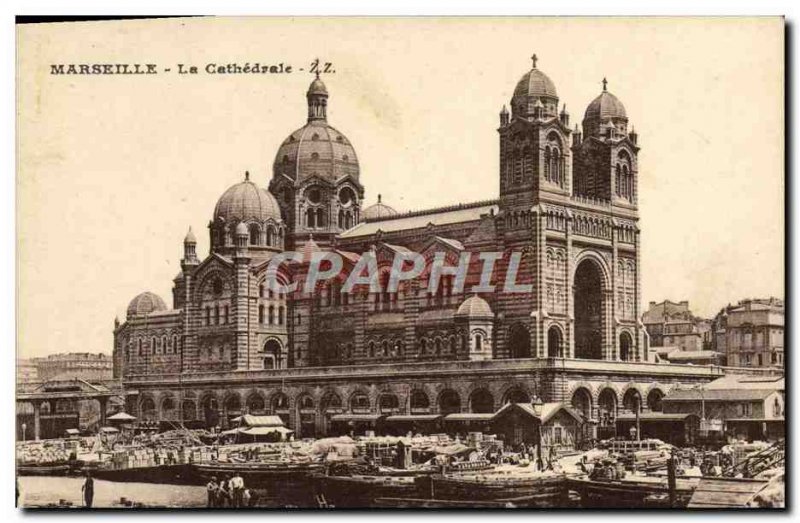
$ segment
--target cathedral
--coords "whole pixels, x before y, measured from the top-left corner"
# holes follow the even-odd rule
[[[145,291],[130,302],[125,322],[116,321],[114,332],[114,371],[133,394],[128,407],[145,419],[196,420],[215,425],[243,412],[278,414],[302,436],[331,433],[333,421],[373,423],[380,418],[444,415],[455,413],[494,412],[507,401],[570,401],[589,421],[638,403],[656,409],[661,397],[678,382],[710,380],[709,370],[648,363],[640,307],[637,138],[623,105],[603,81],[602,91],[586,107],[581,124],[573,126],[552,80],[538,66],[535,54],[530,69],[519,78],[510,102],[499,113],[498,198],[413,212],[401,212],[380,196],[368,206],[355,145],[328,121],[328,108],[335,100],[318,74],[306,91],[307,122],[278,145],[270,181],[251,179],[249,174],[221,194],[209,222],[210,254],[200,258],[192,229],[186,235],[180,270],[174,280],[171,309],[158,295]],[[282,265],[277,277],[283,284],[304,282],[315,253],[336,253],[351,270],[367,252],[377,259],[381,288],[345,292],[342,277],[321,282],[310,292],[277,293],[266,281],[270,259],[287,250],[302,254],[300,259]],[[439,255],[451,267],[467,257],[466,286],[445,274],[433,289],[428,284],[429,270],[391,291],[386,284],[395,253],[419,252],[428,263]],[[481,281],[481,253],[501,253],[490,283],[502,282],[512,263],[510,253],[521,253],[515,271],[519,282],[530,284],[530,293],[466,292]]]

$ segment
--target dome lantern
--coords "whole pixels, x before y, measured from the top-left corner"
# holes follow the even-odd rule
[[[320,78],[319,72],[316,72],[316,77],[311,83],[307,92],[308,110],[308,121],[319,120],[325,121],[328,96],[327,88]]]

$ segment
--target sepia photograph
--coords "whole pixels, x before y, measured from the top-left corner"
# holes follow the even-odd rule
[[[779,17],[208,17],[54,20],[16,19],[16,319],[15,450],[16,506],[21,509],[226,509],[418,509],[659,509],[672,511],[786,509],[785,192],[786,19]]]

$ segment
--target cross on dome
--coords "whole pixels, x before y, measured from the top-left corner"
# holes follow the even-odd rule
[[[536,68],[538,59],[537,55],[534,53],[531,58],[532,60],[532,65],[534,69]]]
[[[608,82],[606,78],[604,77],[602,81],[603,87],[603,91],[607,91],[607,86]]]

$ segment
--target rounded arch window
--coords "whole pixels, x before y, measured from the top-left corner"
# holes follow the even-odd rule
[[[317,152],[313,152],[311,155],[311,160],[319,160],[319,154]]]
[[[215,278],[212,284],[212,291],[214,295],[221,295],[223,290],[223,283],[221,279],[219,278]]]
[[[318,141],[319,139],[319,135],[316,133],[315,132],[312,136],[312,141]]]

